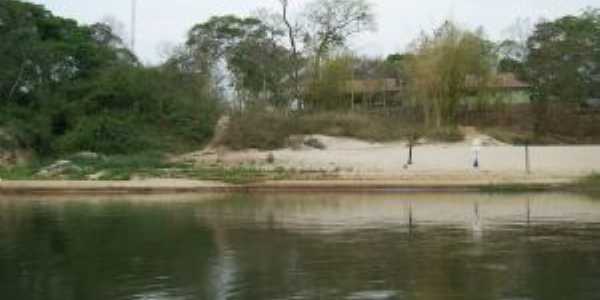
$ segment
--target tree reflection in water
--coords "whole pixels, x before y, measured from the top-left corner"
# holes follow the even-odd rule
[[[196,199],[152,201],[112,200],[87,201],[21,200],[0,200],[0,293],[3,299],[372,299],[491,299],[514,298],[549,299],[590,299],[600,293],[600,202],[582,196],[557,194],[501,195],[494,196],[473,194],[295,195],[274,194],[221,196],[201,201]]]

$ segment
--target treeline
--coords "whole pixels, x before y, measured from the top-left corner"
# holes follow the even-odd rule
[[[534,25],[516,23],[514,38],[502,41],[493,41],[487,38],[483,29],[469,30],[447,21],[434,31],[422,33],[404,53],[393,54],[381,59],[355,56],[347,43],[358,34],[376,28],[375,16],[368,0],[316,0],[308,3],[294,20],[290,15],[288,1],[280,0],[281,10],[261,12],[257,17],[217,16],[191,29],[181,61],[218,79],[217,62],[223,63],[231,76],[238,110],[269,107],[305,112],[329,110],[346,111],[352,108],[348,84],[353,80],[393,78],[404,85],[403,103],[419,109],[426,127],[456,126],[459,107],[492,98],[499,88],[493,84],[501,73],[511,73],[531,87],[527,101],[534,104],[567,103],[584,106],[600,96],[600,25],[600,11],[590,8],[575,16],[567,16],[554,20],[541,21]]]
[[[55,16],[42,6],[19,1],[0,1],[0,127],[0,131],[12,137],[19,147],[33,150],[41,156],[53,156],[81,151],[92,151],[108,154],[124,154],[150,150],[163,151],[181,151],[201,144],[210,138],[220,109],[218,96],[212,91],[205,76],[191,72],[186,72],[172,63],[156,67],[144,67],[107,24],[81,25],[72,20]]]
[[[378,139],[399,138],[397,132],[427,134],[454,139],[458,134],[456,127],[470,111],[495,111],[499,118],[511,111],[514,103],[529,105],[528,114],[520,116],[521,120],[501,130],[518,131],[519,140],[546,141],[545,135],[563,135],[568,131],[587,136],[582,141],[598,140],[600,133],[592,127],[582,133],[579,127],[556,131],[556,126],[550,126],[557,116],[550,112],[549,106],[565,105],[581,111],[600,104],[600,10],[590,8],[576,15],[531,24],[516,22],[511,39],[500,41],[489,40],[483,29],[469,30],[447,21],[432,32],[424,32],[404,51],[381,59],[355,56],[347,44],[354,36],[377,27],[370,2],[363,0],[316,0],[308,3],[295,19],[290,16],[288,1],[280,0],[281,11],[262,12],[258,17],[217,16],[193,28],[186,45],[188,62],[193,61],[215,76],[214,62],[222,62],[231,75],[236,96],[235,110],[242,113],[234,116],[227,145],[237,148],[252,147],[270,148],[285,143],[267,124],[280,124],[278,128],[296,128],[293,133],[303,132],[302,127],[311,127],[311,132],[349,132],[355,130],[345,122],[319,122],[330,124],[323,128],[299,124],[310,114],[328,112],[330,120],[365,119],[344,114],[356,114],[353,86],[357,80],[395,79],[399,86],[403,115],[387,121],[395,125],[384,125],[389,130],[381,130],[379,126],[363,130],[373,130]],[[569,114],[570,124],[594,123],[595,117]],[[528,85],[517,94],[506,78],[519,80],[516,84]],[[381,138],[380,132],[391,133]],[[382,122],[374,119],[373,124]],[[209,63],[202,60],[209,57]]]
[[[547,103],[568,103],[586,108],[600,96],[600,11],[591,8],[578,15],[540,22],[517,38],[504,41],[490,41],[482,30],[468,30],[447,21],[431,33],[423,33],[405,52],[378,59],[355,56],[347,44],[357,34],[377,28],[373,9],[368,0],[314,0],[292,14],[288,0],[280,0],[278,11],[262,11],[251,17],[229,15],[213,17],[191,28],[185,43],[174,49],[164,63],[155,67],[144,67],[107,24],[81,25],[72,20],[56,17],[41,6],[13,0],[4,0],[0,5],[0,129],[16,137],[20,145],[49,156],[85,150],[107,153],[132,153],[151,149],[162,151],[181,151],[205,143],[211,136],[220,112],[226,107],[235,113],[229,137],[263,136],[277,129],[257,128],[255,124],[269,124],[269,114],[274,111],[294,124],[294,132],[302,132],[305,116],[314,112],[348,112],[354,108],[354,100],[348,91],[348,83],[354,80],[393,78],[402,85],[402,105],[412,107],[420,118],[391,120],[399,125],[439,130],[459,124],[459,109],[472,102],[483,103],[496,91],[489,87],[497,74],[509,72],[530,85],[531,103],[537,107],[533,118],[542,120]],[[331,128],[324,129],[311,127],[310,132],[352,132],[350,122],[338,122],[321,122]],[[396,127],[384,124],[389,137],[397,138]],[[255,146],[260,148],[261,142],[249,141],[235,147]],[[255,112],[264,119],[240,115]],[[541,120],[535,127],[538,132],[544,131]],[[268,144],[282,145],[279,139]],[[362,119],[351,117],[342,120]]]
[[[203,23],[198,24],[189,31],[187,42],[176,50],[174,56],[169,62],[177,65],[182,69],[208,75],[215,84],[223,82],[223,78],[230,74],[228,82],[235,93],[235,108],[244,109],[257,104],[287,109],[293,106],[303,109],[306,105],[315,108],[327,105],[319,101],[328,97],[313,99],[305,96],[311,94],[307,89],[327,79],[331,72],[343,73],[347,70],[335,71],[336,65],[332,63],[340,49],[344,49],[349,39],[361,32],[375,28],[375,19],[370,3],[363,0],[316,0],[308,3],[295,20],[291,15],[288,1],[280,0],[281,11],[262,11],[253,17],[241,17],[233,15],[215,16]],[[322,91],[326,94],[330,91]]]

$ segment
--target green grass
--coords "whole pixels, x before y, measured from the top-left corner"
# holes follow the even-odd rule
[[[0,167],[0,179],[5,180],[27,180],[32,179],[35,175],[35,169],[29,166],[18,166],[10,168],[4,168]]]
[[[191,168],[181,169],[177,172],[177,176],[181,176],[181,178],[201,180],[218,181],[235,184],[243,184],[252,183],[269,180],[281,180],[290,178],[291,173],[283,169],[272,170],[264,170],[253,167],[246,166],[236,167],[216,167],[203,166]]]
[[[600,192],[600,174],[595,173],[585,177],[580,180],[576,183],[576,187],[578,190],[594,192]]]
[[[486,186],[480,188],[480,192],[485,193],[499,194],[506,193],[515,193],[538,192],[542,192],[547,191],[553,187],[543,184],[499,184]],[[565,184],[565,189],[567,186]]]
[[[551,186],[544,184],[502,184],[498,185],[492,185],[480,188],[480,191],[484,193],[513,193],[536,192],[542,192],[547,191],[550,189],[556,190],[557,186]],[[565,191],[569,191],[581,193],[589,193],[595,195],[600,195],[600,174],[593,174],[582,178],[570,184],[563,184],[557,187],[565,190]]]
[[[68,158],[76,165],[81,168],[81,172],[74,172],[66,175],[66,179],[79,180],[87,179],[89,175],[96,174],[100,172],[104,173],[98,180],[129,180],[134,176],[141,176],[150,177],[159,174],[162,170],[174,167],[165,161],[161,154],[154,152],[148,152],[132,155],[115,155],[103,157],[96,159]]]
[[[81,167],[84,171],[79,174],[74,174],[71,178],[85,179],[90,174],[94,174],[102,171],[107,174],[99,179],[102,180],[129,180],[134,177],[143,178],[174,178],[219,181],[230,183],[238,184],[254,182],[264,180],[275,180],[284,178],[288,174],[284,170],[268,171],[251,166],[228,167],[220,166],[195,166],[188,164],[167,162],[161,155],[154,153],[147,153],[134,156],[130,155],[116,156],[108,157],[102,160],[73,160],[74,163]]]
[[[252,165],[246,166],[228,167],[216,165],[205,165],[195,166],[190,164],[172,163],[167,161],[159,153],[143,153],[135,155],[118,155],[105,157],[98,159],[69,158],[73,163],[79,167],[80,171],[67,172],[56,177],[41,177],[37,175],[40,169],[51,164],[52,162],[35,161],[27,165],[18,166],[11,168],[0,168],[0,179],[7,180],[88,180],[90,175],[102,172],[102,176],[97,180],[130,180],[134,178],[162,178],[219,181],[234,184],[242,184],[255,183],[269,180],[308,179],[316,180],[328,178],[336,175],[322,171],[302,172],[280,168],[272,170],[262,169]],[[510,193],[543,192],[558,187],[541,184],[500,184],[481,187],[479,192],[486,193]],[[596,195],[600,195],[600,174],[591,174],[571,184],[565,184],[559,187],[565,190]]]
[[[285,171],[273,172],[266,171],[250,166],[233,167],[213,166],[195,166],[188,164],[167,162],[161,155],[155,153],[145,153],[137,155],[128,155],[112,156],[97,160],[88,160],[76,159],[72,160],[76,165],[82,168],[81,172],[69,174],[68,179],[85,179],[91,174],[95,174],[99,172],[105,173],[99,180],[129,180],[135,177],[140,178],[174,178],[204,180],[220,181],[237,184],[246,183],[269,179],[277,179],[284,175]]]
[[[187,179],[220,181],[235,184],[242,184],[270,180],[280,180],[289,178],[291,173],[284,169],[266,170],[251,166],[226,167],[222,166],[210,166],[206,165],[196,166],[189,164],[168,162],[161,154],[152,152],[133,155],[119,155],[107,156],[96,159],[86,159],[74,157],[65,157],[80,169],[78,170],[70,170],[53,177],[43,177],[36,174],[46,166],[51,165],[54,161],[35,162],[27,165],[10,168],[0,168],[0,178],[4,180],[90,180],[91,175],[101,175],[95,180],[107,181],[112,180],[119,181],[137,178],[158,178]]]

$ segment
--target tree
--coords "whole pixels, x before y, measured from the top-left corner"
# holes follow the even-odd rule
[[[526,80],[526,70],[525,61],[529,53],[527,46],[527,41],[531,34],[533,29],[529,19],[517,18],[515,22],[505,30],[508,38],[498,44],[496,50],[497,56],[499,60],[497,67],[499,72],[506,73],[513,73],[522,80]]]
[[[193,65],[189,67],[195,71],[199,71],[207,74],[213,71],[212,70],[219,61],[224,58],[227,52],[238,43],[247,36],[253,33],[262,24],[259,20],[252,18],[243,19],[232,15],[226,15],[224,16],[212,17],[207,22],[195,25],[189,32],[186,45],[189,50],[190,60]]]
[[[416,41],[413,55],[408,56],[406,68],[409,74],[411,92],[417,103],[423,107],[427,126],[434,125],[439,128],[443,125],[453,124],[457,108],[461,100],[468,95],[483,89],[487,84],[493,61],[491,44],[482,38],[481,34],[474,33],[459,28],[450,22],[446,22],[431,35],[424,34],[420,39]]]
[[[514,73],[518,78],[525,79],[525,60],[527,56],[527,52],[526,43],[522,43],[518,41],[514,40],[504,40],[497,46],[496,50],[497,56],[499,60],[497,66],[499,72],[504,73]]]
[[[507,28],[505,32],[509,37],[498,45],[498,54],[501,59],[506,58],[516,61],[524,62],[528,54],[527,42],[533,31],[533,27],[531,21],[526,18],[517,18],[514,23]]]
[[[41,98],[45,97],[39,93],[54,89],[69,81],[90,77],[100,68],[109,64],[118,63],[133,63],[137,61],[131,53],[117,51],[112,42],[119,40],[112,33],[110,28],[100,24],[89,26],[79,26],[75,21],[54,16],[41,6],[17,1],[1,1],[0,6],[0,59],[0,96],[5,101],[13,101],[17,99],[29,103],[35,100],[36,94]]]
[[[598,89],[600,82],[600,35],[600,10],[589,10],[578,16],[567,16],[554,21],[548,21],[537,24],[534,32],[527,42],[527,46],[529,53],[526,60],[527,76],[533,87],[533,96],[536,101],[544,101],[583,102],[586,98],[600,97]]]
[[[410,53],[394,53],[396,54],[391,54],[385,59],[384,64],[387,76],[388,77],[395,78],[404,82],[409,82],[409,76],[407,68],[408,62],[414,59],[414,55]]]
[[[348,96],[348,84],[352,78],[354,60],[353,56],[343,55],[325,61],[321,66],[321,70],[319,71],[322,75],[320,79],[311,81],[308,87],[306,100],[309,107],[316,110],[330,110],[349,109],[351,105],[350,99]]]
[[[524,62],[514,59],[506,57],[502,58],[498,64],[498,72],[503,73],[512,73],[516,75],[517,77],[521,79],[526,77],[526,68]]]
[[[111,34],[119,40],[119,47],[129,47],[123,42],[128,40],[126,26],[123,22],[116,17],[112,15],[104,15],[98,23],[106,26],[110,28]]]
[[[316,71],[320,70],[321,61],[333,48],[344,46],[348,39],[359,33],[366,31],[375,29],[375,18],[371,4],[365,0],[315,0],[309,3],[306,10],[307,26],[306,41],[312,50],[315,63],[314,67]]]
[[[208,21],[197,25],[191,30],[186,44],[190,57],[186,62],[191,70],[196,70],[207,75],[213,73],[219,62],[224,62],[233,79],[236,90],[240,93],[249,92],[256,98],[261,94],[279,95],[281,79],[288,73],[288,50],[278,44],[278,39],[283,33],[255,18],[241,18],[234,16],[229,15],[225,16],[213,17]]]
[[[282,10],[282,20],[287,30],[287,35],[291,49],[289,59],[291,68],[289,76],[292,80],[293,87],[293,99],[300,101],[301,95],[300,79],[301,61],[301,55],[298,48],[297,39],[297,35],[299,31],[299,25],[292,25],[289,16],[289,0],[279,0]]]
[[[107,154],[154,150],[175,149],[174,145],[190,145],[203,142],[210,137],[218,115],[218,100],[206,94],[206,82],[191,74],[183,72],[169,65],[156,68],[143,67],[107,24],[79,25],[76,21],[55,16],[42,6],[19,1],[5,0],[0,2],[0,109],[0,128],[19,141],[19,146],[30,149],[43,156],[89,150],[102,152]]]
[[[287,49],[280,46],[272,39],[263,35],[258,35],[243,40],[230,50],[227,59],[229,68],[232,72],[240,89],[244,89],[248,91],[253,95],[254,99],[270,100],[274,105],[282,105],[287,102],[282,89],[282,79],[289,74],[289,55]]]

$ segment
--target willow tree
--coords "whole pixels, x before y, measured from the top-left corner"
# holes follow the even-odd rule
[[[426,125],[438,127],[455,124],[457,109],[461,101],[469,95],[483,90],[487,84],[493,63],[492,48],[491,43],[482,38],[482,33],[463,30],[450,22],[447,22],[430,35],[424,33],[414,44],[414,51],[406,63],[411,94],[416,103],[423,108]]]

